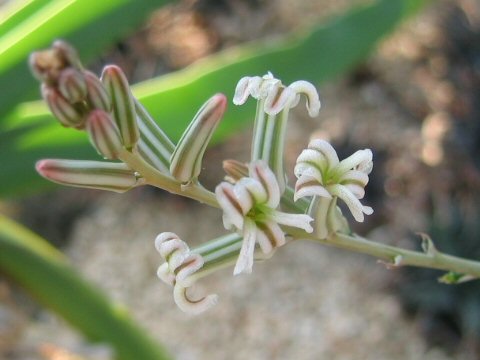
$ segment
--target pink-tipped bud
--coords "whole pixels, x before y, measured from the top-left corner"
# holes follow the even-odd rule
[[[79,106],[78,107],[72,104],[66,99],[63,96],[57,89],[42,85],[42,95],[48,106],[53,115],[60,121],[60,123],[66,127],[83,128],[84,124],[85,116],[83,112]]]
[[[77,187],[107,190],[122,193],[138,185],[141,185],[141,181],[136,177],[135,172],[122,163],[114,163],[95,161],[46,159],[36,162],[36,170],[41,176],[49,180],[60,184]]]
[[[132,149],[136,144],[140,136],[138,126],[136,122],[136,115],[133,95],[131,93],[127,79],[123,72],[118,66],[111,65],[104,68],[101,79],[110,97],[112,104],[113,117],[119,129],[123,143],[128,150]]]
[[[109,114],[102,110],[94,110],[88,116],[86,124],[86,129],[90,137],[91,142],[100,154],[101,155],[108,159],[117,159],[119,153],[123,147],[119,132],[117,127],[110,114]]]
[[[71,103],[76,103],[84,100],[87,94],[87,85],[83,74],[79,71],[73,68],[68,68],[61,72],[58,82],[58,88],[61,94]]]
[[[187,183],[196,180],[201,170],[202,161],[204,153],[213,133],[220,121],[226,108],[226,97],[222,94],[216,94],[203,105],[183,134],[172,155],[171,159],[170,172],[175,178],[183,183]]]
[[[85,71],[84,74],[87,90],[86,101],[90,108],[103,110],[107,112],[111,112],[112,105],[108,94],[101,81],[96,75],[89,71]]]

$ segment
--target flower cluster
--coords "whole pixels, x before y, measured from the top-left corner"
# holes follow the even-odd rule
[[[298,179],[294,190],[288,186],[283,162],[286,127],[290,109],[298,105],[301,95],[305,97],[309,116],[316,116],[320,108],[318,93],[313,85],[305,81],[296,81],[286,87],[270,73],[264,76],[243,77],[238,83],[233,100],[234,104],[241,105],[250,97],[257,99],[257,106],[250,159],[247,164],[232,160],[224,161],[224,168],[228,177],[212,191],[205,189],[198,181],[206,148],[226,108],[226,97],[222,94],[213,95],[199,110],[176,145],[171,141],[131,92],[127,79],[117,66],[106,66],[100,78],[83,68],[74,50],[64,42],[55,42],[51,49],[31,54],[30,63],[33,72],[42,84],[42,94],[51,111],[62,125],[87,132],[93,145],[102,157],[111,161],[62,160],[43,159],[37,163],[37,171],[47,179],[67,185],[123,192],[140,185],[149,184],[183,196],[192,198],[222,210],[224,227],[231,232],[191,250],[175,233],[163,232],[155,239],[155,246],[165,262],[158,268],[158,277],[173,287],[174,301],[182,311],[195,314],[205,311],[217,302],[217,296],[213,294],[194,300],[187,292],[196,281],[214,271],[234,264],[234,275],[252,272],[254,260],[267,258],[290,239],[298,239],[313,232],[316,238],[325,239],[329,234],[343,230],[339,225],[344,219],[336,204],[337,198],[344,201],[357,221],[363,221],[364,215],[374,212],[371,208],[360,204],[372,165],[372,151],[362,149],[341,162],[332,146],[325,141],[316,139],[299,155],[294,171]]]

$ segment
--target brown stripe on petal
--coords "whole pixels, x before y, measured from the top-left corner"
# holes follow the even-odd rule
[[[236,198],[234,193],[229,189],[225,187],[222,186],[221,188],[223,195],[227,198],[230,203],[235,209],[239,214],[243,216],[243,211],[241,206],[238,202]]]
[[[256,224],[258,229],[263,232],[271,244],[273,249],[279,246],[278,242],[274,233],[270,227],[265,223],[259,222],[257,223]]]

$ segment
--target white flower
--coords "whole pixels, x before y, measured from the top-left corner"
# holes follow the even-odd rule
[[[157,273],[158,277],[167,284],[174,286],[174,301],[181,310],[187,313],[198,314],[205,311],[217,303],[217,295],[211,294],[195,301],[191,299],[187,296],[187,289],[192,286],[196,279],[196,273],[204,266],[204,259],[200,254],[192,253],[186,243],[179,238],[175,233],[165,232],[157,236],[155,243],[155,247],[162,257],[166,262],[159,267]]]
[[[316,196],[328,198],[338,197],[345,202],[357,222],[363,222],[365,214],[369,215],[373,213],[373,208],[362,205],[359,200],[363,198],[365,194],[364,188],[369,180],[368,176],[373,167],[372,157],[372,153],[370,149],[359,150],[349,157],[340,162],[336,152],[328,142],[320,139],[314,139],[309,144],[307,149],[303,150],[297,160],[294,172],[298,179],[295,186],[295,200],[308,196]]]
[[[263,76],[244,77],[238,82],[233,99],[234,105],[240,105],[246,102],[248,96],[252,96],[255,100],[265,100],[264,111],[269,115],[275,115],[286,108],[292,108],[297,105],[302,94],[306,96],[307,100],[307,107],[310,117],[317,116],[321,106],[316,88],[311,83],[302,80],[294,82],[286,87],[270,73]]]
[[[223,210],[223,220],[225,228],[238,231],[243,237],[243,241],[239,256],[234,271],[234,275],[244,272],[251,273],[253,264],[255,244],[258,243],[263,253],[269,254],[276,248],[285,244],[285,235],[279,224],[303,229],[308,232],[314,231],[309,223],[313,220],[309,215],[299,214],[288,214],[276,210],[280,201],[280,190],[274,174],[263,161],[255,161],[249,165],[249,177],[243,177],[234,185],[224,182],[216,187],[216,197]]]

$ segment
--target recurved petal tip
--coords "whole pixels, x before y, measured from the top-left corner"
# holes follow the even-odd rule
[[[300,80],[293,83],[288,87],[295,91],[298,94],[302,94],[306,96],[307,100],[307,110],[311,118],[317,116],[320,110],[321,106],[318,93],[315,87],[310,83],[304,80]]]

